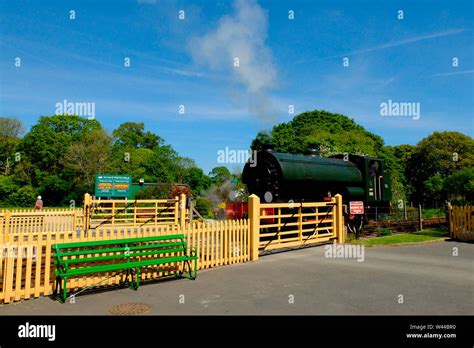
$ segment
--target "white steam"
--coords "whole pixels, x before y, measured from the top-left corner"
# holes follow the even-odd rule
[[[189,46],[194,61],[199,64],[207,65],[213,70],[231,74],[236,77],[237,81],[244,86],[248,94],[248,103],[250,111],[254,112],[267,119],[271,117],[272,108],[270,99],[267,95],[268,90],[276,85],[277,75],[276,69],[273,63],[271,51],[265,43],[267,37],[268,23],[267,14],[255,0],[235,0],[234,5],[234,14],[223,16],[218,22],[216,28],[202,36],[191,38]],[[237,57],[239,66],[234,66]]]

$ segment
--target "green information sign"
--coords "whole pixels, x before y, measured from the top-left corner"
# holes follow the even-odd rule
[[[131,193],[132,184],[132,180],[131,176],[125,175],[96,174],[95,181],[95,197],[129,197]]]

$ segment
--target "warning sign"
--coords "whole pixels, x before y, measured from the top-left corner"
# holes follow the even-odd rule
[[[354,215],[363,214],[364,214],[364,206],[363,201],[350,201],[350,214]]]

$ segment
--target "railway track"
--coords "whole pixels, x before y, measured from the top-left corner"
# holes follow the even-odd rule
[[[417,219],[409,219],[407,220],[370,220],[368,224],[364,226],[363,236],[375,236],[379,234],[381,229],[390,229],[393,234],[411,232],[418,231],[418,223],[419,223]],[[437,218],[422,219],[423,228],[433,228],[442,226],[447,224],[446,218],[442,217],[435,217]]]

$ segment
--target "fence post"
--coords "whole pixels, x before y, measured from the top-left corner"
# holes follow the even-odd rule
[[[9,241],[10,224],[11,216],[11,212],[8,210],[6,210],[5,213],[5,220],[3,233],[4,233],[3,243],[8,243]]]
[[[260,201],[259,197],[254,194],[249,196],[248,201],[249,226],[250,230],[250,260],[254,261],[258,260],[259,254],[259,241],[260,219]]]
[[[342,197],[339,193],[335,195],[336,207],[336,216],[332,218],[336,220],[336,224],[335,224],[337,232],[336,231],[337,241],[339,243],[344,243],[345,241],[344,230],[344,226],[342,201]]]
[[[90,194],[86,193],[85,192],[84,196],[83,217],[84,215],[84,224],[83,229],[84,227],[84,232],[86,235],[90,226],[90,215],[91,201],[92,199]]]
[[[179,224],[179,197],[177,196],[175,196],[174,214],[174,224],[177,225]]]
[[[450,238],[454,240],[453,235],[452,220],[451,215],[452,207],[450,202],[448,202],[447,205],[447,221],[448,227],[450,234]]]
[[[5,260],[2,271],[3,282],[2,283],[2,290],[4,294],[4,303],[9,303],[12,295],[13,287],[13,272],[14,262],[16,261],[13,257],[13,248],[10,243],[9,235],[11,222],[11,212],[7,210],[5,213],[5,221],[4,238],[2,248],[3,248],[2,253],[4,253],[6,248],[7,255],[3,255]]]
[[[183,192],[180,196],[180,221],[181,233],[184,233],[185,226],[186,220],[186,196]]]
[[[419,231],[422,231],[423,228],[422,223],[422,209],[421,204],[419,204],[418,209],[418,223]]]

